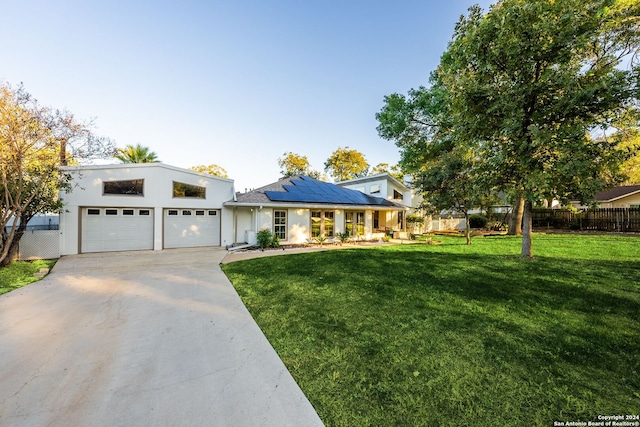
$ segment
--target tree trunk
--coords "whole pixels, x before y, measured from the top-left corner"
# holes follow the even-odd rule
[[[522,236],[522,247],[521,256],[532,258],[532,215],[533,203],[530,201],[526,201],[524,205],[523,214],[523,223],[524,223]]]
[[[4,251],[0,252],[0,267],[4,267],[10,264],[17,259],[19,248],[19,243],[26,229],[27,224],[34,215],[25,215],[20,218],[19,224],[13,231],[8,233],[4,232],[2,234],[2,242]]]
[[[507,235],[522,235],[523,233],[522,226],[525,202],[524,197],[519,197],[513,207],[513,211],[509,222]]]
[[[23,233],[16,232],[11,239],[11,235],[3,236],[3,239],[5,239],[2,253],[0,253],[0,267],[4,267],[12,263],[16,259],[18,251],[18,244],[19,240],[18,236],[21,236]]]
[[[0,263],[0,267],[4,267],[10,264],[17,259],[18,255],[19,245],[19,237],[21,237],[23,233],[16,233],[15,237],[12,241],[9,247],[7,254]]]
[[[469,214],[466,212],[464,213],[465,217],[465,231],[466,245],[471,245],[470,226]]]

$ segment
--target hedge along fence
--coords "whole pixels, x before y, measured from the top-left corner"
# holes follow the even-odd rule
[[[640,208],[599,208],[597,209],[581,210],[577,211],[561,209],[534,209],[532,217],[533,227],[539,228],[556,229],[591,230],[600,231],[623,232],[640,232]]]

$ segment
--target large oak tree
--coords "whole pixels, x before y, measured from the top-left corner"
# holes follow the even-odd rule
[[[588,201],[599,190],[620,180],[619,168],[629,151],[618,149],[618,140],[596,137],[597,131],[609,128],[638,98],[639,71],[637,67],[621,68],[622,61],[637,52],[640,38],[640,2],[624,0],[501,0],[485,15],[478,6],[470,8],[468,16],[463,16],[456,26],[453,37],[435,73],[435,79],[446,94],[446,126],[454,136],[451,144],[467,147],[473,154],[475,176],[485,178],[484,190],[499,189],[513,197],[525,199],[522,256],[532,256],[531,235],[531,211],[534,203],[548,198]],[[420,160],[429,145],[422,140],[443,136],[433,132],[442,130],[441,122],[423,114],[417,126],[411,126],[400,136],[409,141],[405,144]],[[411,98],[420,101],[428,100],[429,90],[410,91]]]

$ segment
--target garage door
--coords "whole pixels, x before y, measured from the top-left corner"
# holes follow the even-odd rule
[[[220,211],[211,209],[164,209],[164,248],[171,248],[194,247],[207,246],[219,246],[221,237],[220,228]]]
[[[153,209],[129,208],[82,208],[82,222],[81,253],[95,252],[142,250],[153,249]]]

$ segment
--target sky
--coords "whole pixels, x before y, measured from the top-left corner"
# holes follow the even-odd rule
[[[96,134],[111,138],[118,147],[140,144],[153,150],[163,163],[185,168],[202,164],[217,164],[226,169],[238,192],[275,182],[281,176],[277,160],[287,151],[308,157],[313,170],[324,171],[324,161],[340,146],[360,151],[372,167],[380,163],[396,164],[400,156],[395,144],[377,136],[375,115],[383,106],[384,96],[428,84],[428,74],[436,68],[460,16],[473,4],[479,4],[486,12],[492,1],[450,0],[343,1],[243,0],[162,1],[124,0],[31,0],[4,2],[0,19],[0,80],[15,85],[20,84],[43,104],[72,112],[80,120],[94,120]]]

